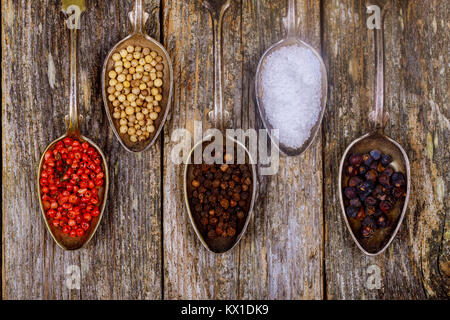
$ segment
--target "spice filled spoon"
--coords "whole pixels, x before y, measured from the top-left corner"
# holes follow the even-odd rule
[[[373,130],[353,141],[345,151],[340,162],[338,187],[340,203],[344,220],[353,239],[359,248],[367,255],[373,256],[382,253],[392,242],[400,227],[405,215],[410,192],[410,166],[407,154],[400,144],[385,134],[384,130],[388,117],[388,113],[384,111],[385,86],[384,81],[384,17],[389,4],[381,10],[381,29],[374,29],[375,53],[376,57],[375,92],[374,110],[370,113],[369,118],[373,126]]]
[[[37,180],[37,186],[41,212],[46,226],[56,243],[65,250],[75,250],[83,247],[91,240],[97,229],[103,214],[108,194],[109,179],[107,162],[100,148],[91,140],[80,133],[80,117],[78,111],[78,63],[77,50],[79,15],[86,10],[84,0],[62,0],[63,13],[75,15],[75,22],[67,20],[67,25],[70,30],[70,81],[69,114],[66,118],[67,132],[49,144],[42,154],[39,164]]]
[[[225,123],[223,105],[223,69],[222,64],[223,44],[222,27],[224,14],[230,5],[230,0],[204,0],[203,3],[210,13],[213,27],[214,81],[214,112],[211,118],[213,127],[219,132],[222,140],[217,144],[227,147],[220,150],[209,158],[206,149],[218,141],[211,135],[207,135],[192,148],[188,156],[184,172],[184,197],[187,210],[191,223],[199,239],[205,248],[214,253],[224,253],[235,247],[245,232],[252,214],[256,191],[256,169],[250,153],[244,144],[230,136],[224,135]],[[197,155],[204,158],[198,161]]]
[[[144,32],[144,27],[149,15],[144,11],[143,0],[134,0],[133,11],[128,14],[133,29],[131,34],[117,43],[110,51],[105,59],[102,74],[102,91],[105,110],[114,133],[119,141],[126,150],[132,152],[141,152],[146,150],[155,142],[161,131],[167,117],[170,107],[172,95],[173,77],[172,63],[169,55],[163,46]]]
[[[311,46],[298,38],[297,33],[297,22],[295,8],[295,0],[288,0],[287,16],[282,20],[287,33],[286,37],[266,50],[259,62],[255,78],[255,85],[256,99],[261,119],[271,139],[284,156],[297,156],[307,150],[312,143],[320,127],[326,105],[327,95],[327,72],[323,61],[319,53]],[[279,137],[273,134],[271,129],[279,129]]]

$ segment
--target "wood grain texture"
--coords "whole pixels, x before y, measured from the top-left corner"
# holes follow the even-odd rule
[[[208,11],[201,5],[201,1],[164,1],[164,41],[173,62],[175,83],[174,90],[173,111],[165,126],[164,161],[163,187],[164,199],[163,207],[164,213],[163,221],[164,239],[164,299],[205,299],[209,298],[226,299],[237,299],[238,254],[237,249],[219,256],[209,253],[198,240],[187,216],[183,195],[183,175],[184,165],[175,165],[171,159],[171,151],[175,143],[170,140],[171,132],[177,129],[193,128],[193,119],[202,120],[206,114],[205,110],[211,109],[213,98],[212,92],[213,82],[212,27]],[[229,38],[232,31],[230,24],[230,17],[239,17],[239,8],[234,1],[226,16],[224,32],[225,39]],[[231,44],[227,42],[224,52],[237,50],[239,43]],[[231,84],[225,75],[226,97]],[[228,66],[226,58],[224,64]]]
[[[386,107],[391,116],[385,132],[405,148],[411,163],[411,179],[412,189],[407,213],[403,224],[396,238],[386,252],[376,257],[365,257],[353,243],[342,219],[339,205],[337,184],[338,164],[347,144],[370,129],[367,115],[372,107],[374,65],[373,42],[373,31],[367,29],[365,1],[325,1],[323,16],[324,29],[323,34],[324,56],[329,73],[329,105],[323,122],[324,140],[324,185],[326,216],[326,263],[327,299],[402,299],[449,298],[448,214],[449,205],[448,194],[449,179],[448,170],[449,149],[448,145],[449,129],[447,53],[448,45],[448,10],[446,1],[392,1],[392,8],[387,15],[385,25],[386,86],[387,90]],[[372,265],[378,266],[381,278],[380,286],[372,286],[370,277],[374,271]]]
[[[211,20],[200,0],[144,0],[149,17],[146,33],[162,42],[172,58],[174,70],[174,95],[172,107],[162,135],[150,150],[138,155],[128,153],[122,148],[112,132],[103,109],[100,81],[103,59],[114,44],[129,33],[128,15],[133,1],[107,0],[86,0],[87,10],[83,15],[79,43],[81,93],[80,109],[84,117],[83,132],[102,148],[110,166],[110,197],[99,229],[87,248],[74,252],[63,252],[53,241],[42,220],[35,188],[36,165],[46,145],[64,133],[64,116],[68,111],[69,77],[69,34],[57,0],[31,1],[2,0],[2,298],[7,299],[373,299],[448,299],[450,294],[449,148],[448,67],[448,2],[443,0],[393,0],[385,25],[387,90],[386,105],[391,117],[385,131],[406,149],[411,163],[412,192],[405,220],[396,238],[386,252],[377,257],[365,257],[354,244],[342,220],[338,198],[337,180],[340,157],[349,143],[369,130],[368,115],[372,105],[374,61],[372,32],[367,29],[365,0],[296,0],[300,37],[322,52],[329,75],[329,97],[321,131],[310,149],[298,158],[281,159],[279,173],[273,177],[260,175],[254,212],[246,233],[237,247],[223,255],[210,254],[199,242],[187,217],[182,191],[183,166],[172,163],[171,152],[177,142],[170,139],[176,129],[188,128],[192,133],[193,119],[207,124],[206,115],[213,105],[213,66]],[[285,15],[287,1],[253,0],[233,0],[224,21],[224,100],[234,128],[263,128],[254,101],[254,76],[258,61],[265,50],[285,35],[280,18]],[[68,289],[66,272],[71,265],[81,268],[80,290]],[[379,287],[370,278],[378,269],[382,278]]]
[[[40,156],[47,144],[64,133],[64,115],[68,113],[69,73],[69,36],[58,1],[2,1],[2,32],[3,64],[2,83],[3,92],[2,115],[3,186],[3,275],[2,279],[3,297],[9,299],[161,299],[161,180],[160,143],[155,143],[151,150],[138,156],[126,152],[114,137],[104,112],[101,98],[100,77],[104,57],[113,45],[127,34],[129,25],[126,14],[132,7],[127,1],[86,1],[87,9],[81,19],[82,28],[79,34],[80,79],[80,109],[84,117],[83,132],[97,143],[104,152],[110,167],[110,195],[102,222],[95,236],[86,248],[75,252],[63,252],[53,241],[45,228],[40,212],[35,187],[35,176]],[[147,25],[149,34],[159,38],[158,1],[146,1],[146,7],[151,16]],[[66,270],[69,265],[79,266],[81,273],[81,290],[69,290],[66,285]]]
[[[280,158],[278,174],[271,176],[259,176],[259,190],[253,218],[246,235],[239,248],[240,259],[239,270],[239,299],[321,299],[323,295],[322,242],[323,220],[322,195],[322,157],[321,136],[320,131],[312,147],[298,158]],[[254,77],[258,63],[265,50],[286,36],[281,20],[287,13],[287,1],[242,1],[242,32],[241,41],[242,53],[236,58],[242,64],[242,93],[237,92],[242,99],[235,104],[235,110],[239,110],[238,106],[242,105],[241,115],[235,116],[234,127],[264,129],[254,99]],[[320,7],[318,1],[302,1],[296,1],[299,23],[299,38],[311,44],[320,52]]]
[[[271,177],[259,177],[258,194],[253,216],[246,234],[235,249],[223,255],[215,255],[206,251],[196,237],[185,212],[182,190],[183,166],[175,165],[171,162],[170,153],[174,143],[165,143],[164,154],[164,241],[165,297],[171,299],[175,298],[212,299],[238,299],[263,298],[279,299],[322,298],[322,221],[321,146],[319,137],[313,147],[300,158],[281,161],[279,175]],[[285,15],[286,3],[270,1],[233,1],[224,19],[224,94],[225,108],[232,114],[232,127],[245,129],[262,127],[254,102],[254,75],[258,61],[264,51],[282,37],[281,16]],[[166,128],[166,134],[180,128],[192,128],[192,119],[203,119],[212,102],[212,27],[207,11],[196,1],[185,3],[169,1],[164,6],[164,22],[165,43],[173,59],[176,83],[175,88],[174,112]],[[304,38],[320,49],[320,9],[318,1],[297,1]],[[306,20],[306,11],[314,17]]]

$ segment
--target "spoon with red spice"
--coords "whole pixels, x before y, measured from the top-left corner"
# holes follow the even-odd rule
[[[400,144],[385,134],[384,130],[388,117],[388,113],[384,111],[384,55],[383,24],[384,16],[389,5],[388,3],[381,11],[381,29],[374,29],[374,34],[376,62],[376,89],[374,110],[369,116],[373,126],[372,131],[356,139],[348,146],[343,155],[340,164],[338,185],[340,190],[339,195],[343,217],[351,236],[359,248],[367,255],[373,256],[382,253],[392,242],[400,227],[406,212],[410,190],[410,166],[407,154]],[[376,220],[379,228],[374,227],[373,218],[376,218],[378,209],[385,213],[381,217],[387,221]],[[373,210],[362,210],[359,201],[369,206]],[[358,181],[358,173],[363,173],[367,169],[367,173],[359,176],[364,177],[363,181]],[[358,202],[355,206],[360,208],[360,213],[353,212],[355,207],[354,202]],[[351,194],[354,189],[360,193],[356,196]],[[365,169],[365,165],[371,166]],[[393,201],[397,198],[401,201]]]
[[[78,111],[78,86],[77,29],[79,21],[79,16],[85,9],[84,1],[76,0],[62,0],[62,6],[69,19],[76,17],[71,21],[66,21],[70,31],[70,81],[69,114],[66,118],[67,132],[49,144],[42,154],[39,164],[37,183],[41,212],[46,226],[56,243],[65,250],[75,250],[83,247],[89,242],[95,233],[103,214],[108,193],[109,180],[107,163],[101,149],[91,140],[81,134],[80,129],[80,117]]]

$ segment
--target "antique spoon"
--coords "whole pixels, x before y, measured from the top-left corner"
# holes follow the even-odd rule
[[[69,114],[66,118],[67,131],[66,134],[50,143],[44,151],[39,162],[37,181],[38,194],[42,216],[48,230],[55,241],[60,247],[66,250],[74,250],[82,248],[91,240],[97,229],[104,212],[106,201],[108,195],[109,179],[108,166],[103,153],[99,147],[91,140],[81,134],[80,129],[80,116],[78,112],[78,69],[77,46],[78,37],[77,32],[79,17],[86,9],[84,0],[63,0],[62,3],[63,12],[67,13],[72,12],[75,16],[75,24],[68,24],[70,31],[70,85],[69,108]],[[74,138],[82,142],[88,142],[101,155],[102,161],[102,166],[104,173],[104,184],[100,190],[99,206],[100,214],[92,219],[90,227],[82,237],[71,237],[49,223],[46,216],[41,197],[41,187],[39,181],[46,152],[54,147],[54,145],[66,137]]]
[[[247,148],[239,141],[227,135],[223,135],[223,145],[229,146],[233,147],[236,154],[240,153],[245,155],[245,163],[250,164],[252,174],[251,197],[249,209],[244,223],[238,226],[236,235],[230,238],[220,238],[212,240],[203,236],[198,227],[193,214],[191,210],[188,196],[193,178],[194,160],[198,150],[201,155],[204,149],[212,139],[212,135],[207,135],[192,148],[188,156],[184,172],[184,197],[187,210],[191,223],[199,239],[205,248],[214,253],[223,253],[228,251],[235,247],[244,234],[250,220],[253,209],[256,191],[256,169],[251,156]],[[222,27],[224,14],[230,5],[230,0],[204,0],[204,5],[210,12],[213,26],[214,44],[213,48],[214,52],[214,112],[211,118],[213,126],[224,133],[225,123],[223,105],[223,82],[222,75],[223,71],[222,62],[223,46]],[[237,160],[238,157],[233,157]]]
[[[155,142],[163,127],[169,111],[171,103],[173,82],[173,71],[170,57],[164,47],[158,42],[146,34],[143,29],[146,22],[150,15],[143,10],[143,0],[135,0],[133,11],[129,13],[129,17],[133,30],[131,34],[117,43],[110,51],[105,59],[103,68],[101,81],[103,90],[102,91],[105,110],[111,126],[115,135],[124,148],[128,151],[133,152],[141,152],[146,150]],[[156,129],[148,138],[142,141],[132,142],[127,134],[123,134],[119,132],[119,125],[117,120],[113,119],[112,115],[113,111],[113,107],[107,98],[108,72],[113,68],[114,62],[111,58],[113,54],[130,45],[135,46],[146,47],[158,53],[163,59],[163,77],[161,109],[160,115],[155,121],[154,125]]]
[[[382,253],[390,245],[398,231],[405,215],[410,192],[410,166],[407,154],[399,143],[384,134],[384,128],[389,116],[387,112],[384,112],[384,92],[385,88],[384,79],[384,38],[383,40],[384,18],[388,4],[381,11],[381,29],[374,29],[374,36],[376,60],[376,78],[375,109],[370,113],[369,117],[373,125],[373,131],[366,134],[353,141],[345,151],[340,162],[338,187],[340,188],[339,197],[343,216],[349,231],[353,239],[359,248],[367,255],[373,256]],[[391,156],[393,160],[390,165],[396,171],[404,174],[406,182],[406,195],[404,201],[396,204],[388,214],[390,226],[384,229],[376,230],[374,234],[371,238],[363,238],[358,230],[360,223],[348,218],[345,212],[343,189],[349,178],[343,172],[346,160],[350,154],[357,153],[364,154],[374,149],[376,149]]]
[[[307,150],[312,143],[320,127],[325,109],[327,98],[327,72],[321,56],[315,49],[297,37],[297,23],[295,7],[295,0],[288,0],[288,7],[287,16],[283,19],[283,23],[287,32],[286,38],[274,44],[264,53],[259,62],[256,73],[255,80],[256,99],[260,115],[263,123],[271,139],[278,148],[282,155],[289,156],[297,156]],[[264,92],[262,84],[262,74],[265,67],[267,58],[276,51],[282,48],[295,45],[305,48],[310,51],[318,60],[320,65],[321,81],[322,94],[321,95],[321,109],[316,123],[311,127],[308,139],[298,148],[289,147],[282,143],[277,137],[272,134],[272,129],[281,129],[279,128],[274,128],[266,114],[266,110],[272,106],[268,105],[264,105],[262,97],[263,97]]]

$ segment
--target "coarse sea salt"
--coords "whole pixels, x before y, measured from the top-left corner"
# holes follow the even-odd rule
[[[262,100],[267,118],[274,129],[279,129],[279,140],[283,145],[295,149],[301,147],[310,135],[311,129],[316,123],[319,117],[321,109],[321,97],[322,93],[321,80],[321,66],[319,61],[312,51],[304,47],[295,45],[282,47],[267,56],[261,76],[262,84]]]

